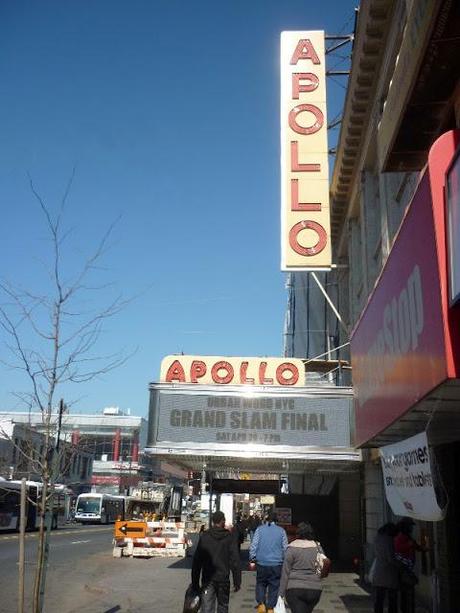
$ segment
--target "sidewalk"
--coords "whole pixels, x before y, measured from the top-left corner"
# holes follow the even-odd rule
[[[372,613],[373,609],[372,600],[368,592],[361,587],[358,582],[358,574],[342,572],[337,572],[331,574],[328,578],[323,580],[323,591],[320,602],[314,609],[314,613]],[[244,543],[241,553],[241,566],[243,570],[242,592],[233,595],[230,608],[230,613],[238,613],[238,611],[254,611],[255,603],[254,597],[255,591],[256,573],[244,570],[248,568],[248,544]]]
[[[181,613],[185,591],[190,581],[191,558],[181,559],[134,559],[128,558],[114,559],[108,549],[104,552],[89,556],[74,562],[71,568],[60,568],[49,574],[46,608],[47,613],[125,613]],[[315,613],[372,613],[371,597],[357,583],[357,575],[349,573],[332,573],[324,582],[324,591],[320,602],[315,609]],[[231,594],[230,613],[255,613],[255,572],[247,570],[247,551],[242,551],[242,565],[243,573],[241,592]]]
[[[51,579],[47,593],[47,613],[124,613],[182,613],[184,592],[190,581],[190,561],[176,561],[161,559],[99,559],[98,569],[92,578],[80,583],[78,569],[72,576]],[[371,597],[356,582],[356,574],[338,573],[332,575],[325,580],[322,598],[315,609],[315,613],[372,613]],[[237,593],[231,593],[229,613],[255,612],[255,572],[243,572],[242,589]]]
[[[373,610],[371,596],[357,584],[357,575],[348,573],[332,573],[324,582],[323,594],[319,603],[314,609],[314,613],[336,613],[340,612],[357,613],[372,613]],[[243,573],[243,586],[241,592],[233,595],[231,599],[230,613],[238,613],[238,611],[254,611],[255,603],[254,597],[255,589],[255,573],[248,573]]]

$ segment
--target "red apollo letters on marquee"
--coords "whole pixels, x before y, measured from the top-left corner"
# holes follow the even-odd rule
[[[256,381],[254,377],[248,377],[247,372],[249,364],[247,361],[241,361],[237,372],[232,364],[225,360],[220,360],[213,363],[210,370],[212,380],[215,384],[226,385],[233,383],[240,384],[273,385],[276,380],[276,385],[285,386],[295,385],[299,379],[299,369],[294,363],[288,362],[283,362],[277,366],[275,374],[275,380],[271,377],[266,377],[267,362],[261,361],[258,367],[258,380]],[[204,377],[208,370],[207,364],[200,360],[192,360],[188,374],[179,358],[173,361],[167,370],[165,378],[166,382],[171,383],[200,383],[200,379]]]

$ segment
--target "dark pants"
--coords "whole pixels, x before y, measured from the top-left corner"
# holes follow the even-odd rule
[[[413,587],[404,585],[400,589],[400,605],[401,613],[414,613],[415,607],[415,591]]]
[[[202,591],[200,613],[223,613],[228,613],[230,588],[230,581],[226,582],[212,582],[205,587]],[[216,611],[216,599],[217,601],[217,612]]]
[[[384,587],[376,586],[375,588],[375,592],[374,613],[384,613],[384,606],[386,594],[388,597],[388,613],[398,613],[398,590]]]
[[[291,609],[291,613],[311,613],[316,605],[319,601],[321,596],[321,590],[317,590],[296,588],[286,590],[286,599],[290,609]]]
[[[265,604],[267,608],[274,608],[277,602],[281,576],[282,565],[274,566],[264,566],[257,564],[256,587],[256,598],[257,604]]]

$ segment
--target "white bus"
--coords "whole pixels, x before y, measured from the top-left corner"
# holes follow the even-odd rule
[[[102,524],[114,523],[117,518],[123,519],[125,510],[125,498],[122,496],[116,496],[98,493],[86,493],[78,495],[75,513],[75,521],[82,523],[104,523]]]
[[[19,530],[21,480],[0,480],[0,531],[5,530]],[[52,529],[56,529],[60,526],[64,525],[68,515],[68,509],[70,505],[70,493],[65,486],[56,484],[54,487],[54,494],[52,498]],[[27,489],[26,508],[26,530],[32,530],[39,527],[39,516],[37,504],[39,503],[42,487],[41,483],[27,480],[26,485]]]

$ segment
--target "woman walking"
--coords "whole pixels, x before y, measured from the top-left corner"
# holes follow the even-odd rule
[[[388,613],[398,613],[398,599],[399,575],[401,564],[397,560],[395,554],[393,540],[397,533],[397,527],[392,523],[387,523],[378,530],[374,543],[374,552],[375,556],[372,570],[370,580],[375,589],[374,613],[384,613],[384,609],[385,599],[388,598]]]
[[[309,523],[302,522],[297,527],[296,538],[287,548],[282,571],[279,595],[285,597],[292,613],[311,613],[320,599],[322,591],[321,578],[317,571],[317,552],[324,553],[322,547],[315,539],[314,531]]]

